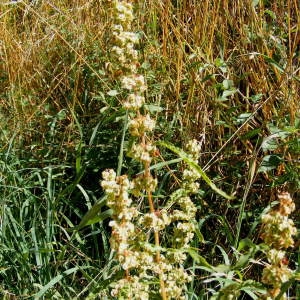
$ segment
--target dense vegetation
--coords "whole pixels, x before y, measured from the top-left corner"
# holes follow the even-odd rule
[[[270,251],[275,247],[266,236],[268,229],[266,217],[279,212],[299,228],[300,148],[300,3],[294,0],[178,1],[133,1],[134,17],[129,29],[137,34],[135,71],[148,83],[143,91],[145,102],[139,112],[127,112],[123,99],[126,94],[121,78],[133,68],[122,65],[112,50],[114,46],[113,28],[117,20],[114,5],[116,1],[86,0],[20,1],[0,3],[0,188],[0,293],[2,299],[112,299],[111,292],[120,279],[131,276],[119,263],[110,243],[112,232],[110,220],[116,217],[107,200],[101,173],[108,169],[113,169],[134,181],[144,172],[146,180],[153,176],[158,182],[154,192],[146,188],[147,198],[140,190],[136,198],[141,214],[150,209],[144,199],[153,197],[155,209],[173,214],[174,208],[167,208],[173,196],[186,182],[184,170],[192,172],[199,185],[195,194],[186,189],[184,197],[190,197],[197,210],[194,217],[196,233],[185,251],[186,259],[180,266],[192,278],[183,284],[186,299],[263,299],[276,284],[262,279]],[[298,229],[278,265],[292,271],[272,299],[300,299],[299,279],[300,249]],[[137,160],[131,148],[136,137],[128,120],[134,113],[150,115],[156,126],[147,137],[156,147],[151,165]],[[172,242],[173,228],[166,227],[158,233],[162,244],[151,244],[157,256],[183,246]],[[171,299],[161,293],[163,278],[156,279],[151,272],[153,289],[150,299]],[[193,138],[200,150],[196,155],[188,153]],[[286,211],[280,199],[293,199],[296,208],[288,201],[291,211]],[[158,236],[149,233],[146,242],[157,241]]]

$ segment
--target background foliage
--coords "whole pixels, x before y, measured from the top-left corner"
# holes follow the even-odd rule
[[[109,1],[82,1],[42,1],[1,2],[0,25],[0,148],[0,214],[0,280],[0,291],[5,299],[41,298],[62,299],[103,298],[102,292],[108,284],[120,276],[109,249],[110,230],[106,220],[73,232],[71,228],[78,225],[88,210],[96,204],[87,219],[105,219],[109,213],[105,207],[99,182],[101,171],[107,168],[116,168],[123,127],[124,111],[119,109],[118,81],[112,69],[109,49],[111,14]],[[198,220],[203,239],[195,240],[195,247],[201,249],[201,258],[214,265],[222,264],[235,266],[240,279],[260,279],[261,267],[258,262],[245,269],[233,249],[240,239],[247,239],[247,243],[239,248],[241,252],[251,250],[250,258],[260,261],[261,253],[256,253],[254,244],[259,243],[259,218],[264,209],[276,200],[276,190],[288,190],[292,195],[298,208],[292,217],[299,229],[299,189],[300,115],[299,102],[300,36],[299,31],[300,15],[299,2],[291,0],[269,1],[151,1],[135,1],[136,15],[135,26],[140,35],[141,69],[147,79],[148,87],[147,101],[157,118],[156,139],[181,146],[194,137],[202,143],[200,165],[217,186],[229,194],[235,193],[235,200],[224,200],[203,182],[194,200],[199,205]],[[197,274],[189,289],[190,299],[207,299],[217,286],[207,272],[198,268],[199,262],[194,256],[188,265]],[[172,164],[167,171],[159,169],[155,171],[161,182],[158,192],[167,195],[175,188],[176,178],[180,176],[180,167]],[[290,266],[295,270],[299,265],[299,242],[289,253]],[[136,169],[127,158],[124,162],[124,171],[134,175]],[[162,147],[161,152],[166,162],[177,157]],[[299,297],[299,287],[294,283],[291,289],[291,297]],[[219,271],[228,275],[229,269]]]

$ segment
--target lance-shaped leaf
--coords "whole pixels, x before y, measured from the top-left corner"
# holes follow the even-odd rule
[[[95,203],[83,217],[79,225],[76,226],[70,229],[71,231],[75,230],[79,230],[85,227],[86,226],[94,224],[102,221],[108,218],[113,214],[113,210],[112,209],[108,209],[102,212],[101,209],[106,203],[106,196],[104,196],[101,200]]]
[[[188,154],[179,148],[171,144],[164,142],[159,142],[158,144],[167,148],[178,155],[181,158],[193,169],[199,174],[202,178],[210,187],[210,188],[223,197],[230,200],[234,198],[233,196],[227,194],[223,191],[218,188],[210,179],[199,165],[192,160],[188,155]]]

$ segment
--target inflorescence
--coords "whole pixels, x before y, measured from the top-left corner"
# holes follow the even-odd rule
[[[165,207],[156,207],[153,198],[153,194],[157,186],[157,179],[150,173],[150,165],[158,151],[152,140],[155,123],[145,105],[145,93],[147,89],[145,78],[138,71],[138,53],[134,46],[140,41],[138,35],[132,31],[133,11],[132,4],[125,1],[113,1],[113,9],[114,19],[112,48],[113,66],[120,75],[119,79],[124,97],[121,105],[129,113],[128,130],[133,141],[132,145],[127,154],[141,165],[143,171],[133,179],[124,174],[119,176],[112,170],[103,171],[101,185],[107,194],[107,204],[114,212],[109,224],[112,228],[111,246],[125,274],[124,278],[112,284],[111,295],[119,299],[150,299],[151,295],[160,295],[162,299],[185,299],[185,287],[187,282],[191,280],[191,275],[187,273],[183,266],[186,259],[186,253],[194,236],[196,208],[190,197],[194,193],[199,189],[196,180],[200,177],[195,171],[187,166],[183,173],[181,187],[171,194],[169,201]],[[187,144],[186,150],[192,160],[197,163],[200,148],[197,141],[193,140]],[[160,240],[161,232],[167,229],[172,233],[173,241],[164,247]]]
[[[267,300],[275,299],[279,295],[281,286],[285,282],[286,282],[291,278],[293,271],[287,266],[288,262],[285,251],[287,248],[295,246],[293,238],[297,231],[293,221],[288,217],[295,209],[295,204],[289,193],[284,192],[277,195],[280,202],[278,209],[274,209],[262,216],[263,232],[261,236],[265,243],[269,248],[267,255],[268,263],[263,271],[262,278],[262,282],[271,287],[268,292]],[[287,299],[285,293],[280,299]]]

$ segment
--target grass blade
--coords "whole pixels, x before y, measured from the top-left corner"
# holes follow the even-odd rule
[[[51,288],[57,283],[65,276],[67,276],[71,274],[76,272],[77,271],[82,269],[86,269],[90,267],[75,267],[73,268],[72,268],[63,272],[63,273],[58,275],[55,277],[48,283],[43,287],[42,288],[34,297],[35,300],[39,299]]]

